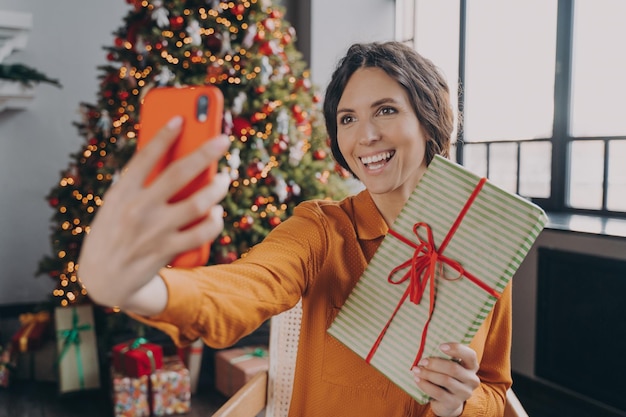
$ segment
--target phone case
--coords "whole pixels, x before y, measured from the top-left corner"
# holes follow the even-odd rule
[[[223,95],[217,87],[211,86],[196,86],[192,87],[156,87],[150,90],[146,95],[140,109],[140,126],[138,134],[137,151],[141,150],[172,117],[179,115],[184,118],[183,130],[173,146],[155,166],[153,170],[146,179],[146,185],[150,183],[171,163],[191,153],[208,140],[220,134],[222,130],[223,104]],[[187,267],[205,265],[209,257],[211,241],[199,247],[178,255],[171,261],[170,266]],[[217,171],[217,163],[214,163],[172,197],[169,202],[174,202],[184,199],[209,183]],[[203,219],[199,219],[182,228],[184,229],[192,226]]]

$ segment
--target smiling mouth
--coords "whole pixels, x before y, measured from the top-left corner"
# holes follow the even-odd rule
[[[378,154],[365,157],[359,157],[360,161],[365,165],[365,167],[371,170],[374,170],[382,168],[395,154],[395,151],[385,151],[387,152],[382,152]]]

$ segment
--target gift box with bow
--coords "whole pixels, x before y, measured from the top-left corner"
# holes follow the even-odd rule
[[[269,364],[267,347],[261,346],[252,347],[232,348],[219,351],[215,354],[215,386],[217,390],[226,396],[231,396],[248,381],[259,372],[269,370]]]
[[[130,341],[115,345],[112,350],[113,356],[113,365],[115,369],[125,375],[136,378],[145,375],[149,375],[162,367],[163,363],[163,351],[161,346],[153,343],[149,343],[145,338],[137,338]]]
[[[358,282],[327,331],[381,372],[420,403],[428,402],[428,397],[418,389],[409,370],[423,357],[442,356],[439,346],[447,341],[469,344],[547,222],[547,217],[541,208],[518,196],[507,192],[443,157],[436,156],[389,231]]]
[[[188,413],[191,408],[191,392],[189,371],[178,356],[170,356],[162,358],[162,368],[155,371],[149,375],[144,375],[136,377],[131,377],[123,374],[112,367],[111,374],[113,405],[115,417],[167,416]]]
[[[37,313],[27,313],[19,315],[19,319],[21,327],[12,337],[12,343],[14,353],[27,352],[39,347],[43,342],[46,332],[50,325],[50,313],[47,311],[42,311]]]
[[[56,307],[55,312],[55,324],[57,335],[59,390],[62,393],[73,391],[96,388],[100,388],[100,373],[99,362],[94,325],[93,306],[89,305],[81,305],[69,307]]]

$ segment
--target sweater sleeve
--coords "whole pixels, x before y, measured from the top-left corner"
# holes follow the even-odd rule
[[[511,283],[509,283],[491,312],[481,327],[470,346],[477,351],[480,365],[478,373],[481,383],[472,396],[466,403],[462,416],[500,416],[504,414],[504,407],[506,399],[506,392],[512,384],[510,357],[512,329],[512,296]],[[483,340],[484,346],[478,346]]]
[[[314,203],[302,203],[291,217],[276,228],[259,244],[235,263],[192,268],[164,268],[159,272],[168,289],[168,302],[163,312],[150,318],[128,313],[133,318],[163,331],[169,335],[177,345],[185,345],[201,337],[207,345],[216,348],[228,347],[257,328],[270,317],[288,309],[296,304],[321,266],[327,249],[326,222]]]

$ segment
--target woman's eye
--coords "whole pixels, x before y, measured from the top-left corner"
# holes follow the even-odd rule
[[[395,108],[391,107],[384,107],[380,109],[378,113],[382,115],[388,115],[393,114],[397,112]]]
[[[344,125],[352,122],[354,119],[352,116],[348,115],[347,115],[340,118],[340,124]]]

